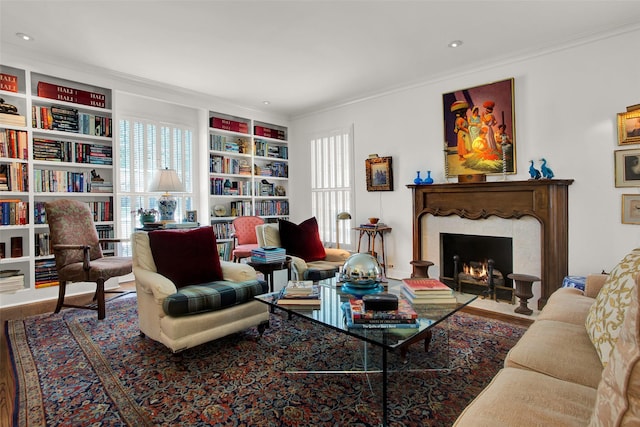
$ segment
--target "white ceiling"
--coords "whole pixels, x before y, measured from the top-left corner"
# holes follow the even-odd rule
[[[622,0],[590,1],[563,0],[549,1],[469,1],[447,0],[328,1],[314,0],[283,1],[259,0],[210,1],[92,0],[61,1],[0,0],[1,50],[38,58],[56,57],[61,62],[92,70],[98,68],[216,96],[241,105],[293,116],[382,92],[502,63],[513,58],[523,57],[635,28],[640,24],[640,1]],[[28,33],[36,40],[24,43],[14,35],[18,32]],[[462,47],[452,50],[446,44],[457,39],[465,41]],[[629,46],[630,55],[638,46]],[[272,102],[268,107],[261,103],[266,100]]]

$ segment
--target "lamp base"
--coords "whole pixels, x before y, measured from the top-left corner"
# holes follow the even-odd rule
[[[177,203],[176,199],[170,196],[167,192],[158,200],[159,206],[160,218],[160,222],[165,223],[175,222],[174,215]]]

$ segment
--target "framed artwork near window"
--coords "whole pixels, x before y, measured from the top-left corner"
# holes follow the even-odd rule
[[[640,224],[640,194],[622,194],[622,224]]]
[[[640,144],[640,108],[637,108],[623,113],[618,113],[617,117],[618,127],[618,145],[636,144]]]
[[[445,172],[446,177],[477,174],[516,174],[516,148],[514,94],[514,78],[504,80],[443,94]]]
[[[640,187],[640,149],[629,149],[627,150],[620,150],[614,151],[615,181],[615,187]]]
[[[190,211],[186,211],[186,213],[185,217],[187,222],[197,222],[197,211],[195,210],[188,210]]]
[[[365,160],[367,191],[393,191],[393,180],[392,157],[371,157]]]

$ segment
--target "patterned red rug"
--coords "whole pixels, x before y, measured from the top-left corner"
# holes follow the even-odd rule
[[[20,426],[61,425],[141,426],[146,425],[177,426],[376,426],[381,424],[381,373],[298,373],[294,370],[362,370],[364,345],[358,340],[297,318],[289,320],[277,313],[271,315],[271,326],[260,339],[255,328],[173,355],[162,345],[139,335],[135,299],[134,294],[109,302],[107,319],[98,322],[94,312],[66,310],[59,314],[35,316],[22,321],[8,321],[6,330],[18,386],[14,424]],[[436,330],[428,354],[419,343],[411,347],[406,362],[395,352],[390,353],[389,418],[390,426],[450,426],[462,410],[499,370],[506,354],[525,331],[523,327],[460,312]],[[379,351],[367,345],[367,369],[376,371],[381,357]]]

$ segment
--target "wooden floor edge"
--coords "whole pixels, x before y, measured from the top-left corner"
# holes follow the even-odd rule
[[[499,320],[526,327],[530,326],[534,321],[534,319],[528,319],[503,313],[496,312],[475,307],[466,306],[460,310],[469,314],[473,314],[488,318]]]

